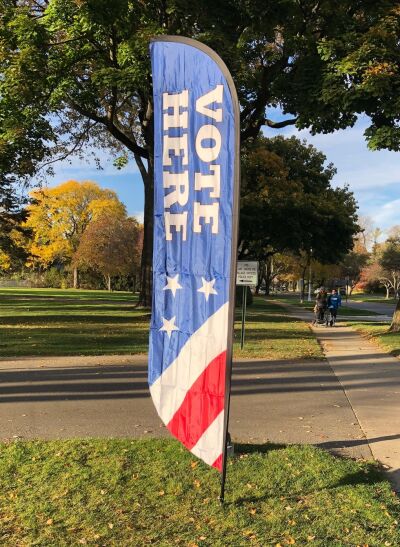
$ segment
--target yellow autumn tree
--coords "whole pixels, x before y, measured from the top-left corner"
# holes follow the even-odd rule
[[[106,213],[115,217],[126,217],[126,211],[125,207],[114,192],[108,189],[102,189],[95,182],[89,181],[78,182],[74,180],[70,180],[55,187],[35,190],[30,193],[31,203],[27,208],[28,216],[25,226],[32,230],[32,238],[29,245],[30,264],[46,268],[55,262],[66,264],[70,263],[73,255],[78,248],[81,237],[88,225],[102,214]],[[74,288],[78,287],[78,271],[74,266]]]
[[[11,259],[9,255],[0,248],[0,273],[4,272],[10,269],[11,265]]]

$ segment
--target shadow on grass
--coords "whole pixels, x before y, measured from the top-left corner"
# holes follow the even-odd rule
[[[287,501],[292,500],[297,500],[301,497],[323,491],[341,488],[346,486],[375,485],[386,482],[387,480],[384,475],[378,464],[373,462],[364,462],[362,469],[348,473],[335,482],[329,483],[329,478],[324,486],[306,489],[304,488],[297,492],[288,492],[282,493]],[[264,454],[287,449],[289,445],[268,443],[260,444],[253,444],[235,443],[235,452],[238,456],[257,453]],[[266,492],[260,491],[258,495],[241,496],[232,502],[228,502],[227,505],[239,506],[244,504],[253,503],[258,503],[269,499],[276,498],[278,492],[270,490]],[[341,456],[331,456],[338,459],[345,459]]]
[[[259,329],[249,328],[246,332],[246,343],[250,343],[252,341],[259,341],[264,337],[266,342],[273,340],[280,340],[284,339],[288,341],[296,339],[304,340],[305,339],[314,340],[314,336],[311,332],[305,331],[300,331],[293,330],[289,328],[280,328],[268,329],[267,327],[264,329]],[[239,332],[239,327],[237,327],[236,331]]]
[[[23,324],[27,324],[33,328],[37,325],[50,325],[55,323],[64,324],[79,324],[83,323],[96,324],[122,324],[145,323],[149,323],[150,317],[149,313],[144,312],[142,313],[135,312],[135,315],[119,316],[109,315],[105,314],[101,315],[81,315],[77,314],[65,315],[52,314],[36,316],[34,315],[20,315],[0,318],[0,325],[13,325],[17,326]]]

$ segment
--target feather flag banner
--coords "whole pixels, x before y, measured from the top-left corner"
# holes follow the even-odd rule
[[[155,190],[154,209],[153,301],[150,335],[149,368],[149,382],[151,395],[159,416],[172,434],[190,451],[209,465],[224,473],[229,406],[236,264],[239,180],[239,108],[235,89],[228,70],[216,53],[199,42],[182,37],[162,36],[152,40],[151,49],[154,102],[154,137],[155,145],[154,178]]]

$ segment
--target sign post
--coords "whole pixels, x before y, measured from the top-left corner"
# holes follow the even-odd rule
[[[250,286],[256,286],[258,282],[258,262],[254,261],[238,261],[237,266],[237,275],[236,284],[243,287],[242,303],[241,328],[241,350],[244,346],[245,332],[245,320],[247,301],[247,288]]]

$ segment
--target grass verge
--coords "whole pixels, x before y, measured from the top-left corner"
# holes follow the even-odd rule
[[[136,297],[129,293],[120,292],[59,290],[53,289],[0,289],[0,357],[74,355],[138,354],[147,352],[150,315],[149,310],[135,309]],[[246,323],[246,338],[244,350],[240,350],[240,310],[237,311],[234,350],[236,358],[295,359],[318,358],[322,357],[321,350],[309,328],[302,322],[286,317],[280,307],[271,303],[267,304],[264,298],[256,298],[253,305],[248,308]]]
[[[400,503],[374,464],[339,459],[311,446],[293,446],[289,447],[240,445],[238,455],[228,463],[226,503],[222,508],[217,500],[219,489],[218,473],[198,462],[176,442],[169,440],[74,440],[66,441],[14,442],[0,447],[0,544],[7,547],[39,545],[44,546],[94,545],[121,546],[141,545],[173,546],[279,546],[293,545],[338,546],[347,545],[400,546]]]
[[[394,333],[388,332],[389,324],[384,322],[376,322],[372,323],[360,322],[352,322],[348,324],[357,330],[357,331],[366,336],[390,353],[395,356],[400,356],[400,333]]]

